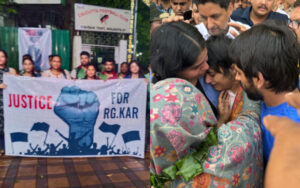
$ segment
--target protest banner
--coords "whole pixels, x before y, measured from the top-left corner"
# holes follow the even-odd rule
[[[147,83],[142,79],[135,79],[113,80],[104,81],[100,80],[76,80],[78,81],[50,78],[42,78],[20,77],[4,75],[4,83],[8,85],[4,92],[5,146],[6,155],[15,156],[46,157],[85,157],[130,156],[144,158],[145,140],[146,92]]]
[[[38,71],[50,69],[48,56],[52,54],[52,36],[51,31],[50,29],[42,28],[19,28],[18,31],[19,56],[19,69],[21,70],[23,69],[22,64],[22,59],[23,55],[28,54],[31,56],[35,64],[35,69]]]

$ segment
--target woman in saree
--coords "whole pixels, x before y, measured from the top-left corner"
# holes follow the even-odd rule
[[[193,26],[182,22],[173,22],[162,25],[151,34],[151,64],[154,74],[153,80],[154,84],[151,89],[150,104],[150,121],[151,125],[150,138],[150,145],[151,159],[150,163],[151,183],[152,187],[232,187],[236,186],[243,187],[261,187],[263,175],[261,131],[259,123],[259,106],[244,97],[244,103],[241,111],[235,120],[228,122],[230,115],[228,108],[228,95],[219,95],[219,119],[217,120],[205,96],[196,88],[199,77],[203,77],[209,67],[207,63],[207,49],[203,38]],[[217,141],[212,127],[207,127],[206,124],[214,124],[219,127],[216,131]]]

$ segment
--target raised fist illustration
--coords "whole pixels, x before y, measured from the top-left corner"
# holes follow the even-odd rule
[[[94,126],[99,113],[99,108],[100,104],[96,94],[94,92],[82,90],[76,86],[66,87],[62,88],[61,93],[56,102],[54,109],[55,114],[61,118],[65,122],[69,125],[69,139],[68,137],[69,144],[77,145],[80,147],[89,147],[93,144]],[[71,142],[77,142],[75,143],[69,143]]]

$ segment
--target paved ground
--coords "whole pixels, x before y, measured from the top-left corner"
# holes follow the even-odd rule
[[[129,157],[94,158],[76,158],[72,159],[64,158],[66,159],[56,158],[51,159],[41,158],[31,158],[9,157],[0,157],[0,187],[9,188],[15,187],[13,188],[56,187],[109,187],[107,188],[120,187],[124,188],[131,187],[136,187],[141,188],[146,187],[150,187],[148,163],[149,165],[149,154],[145,153],[146,159],[141,159]]]

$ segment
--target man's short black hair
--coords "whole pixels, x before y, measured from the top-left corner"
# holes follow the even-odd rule
[[[227,10],[231,2],[231,0],[195,0],[198,1],[198,4],[203,4],[203,5],[210,2],[216,4],[217,4],[222,8],[226,9]]]
[[[90,53],[86,51],[82,51],[80,54],[80,56],[85,55],[89,57],[90,59]]]
[[[267,22],[253,26],[252,28],[239,35],[232,43],[230,47],[229,53],[232,60],[244,73],[248,80],[252,80],[252,78],[257,77],[259,72],[263,75],[264,79],[268,82],[267,89],[269,89],[276,93],[287,92],[292,91],[298,88],[299,76],[299,69],[297,66],[299,61],[300,51],[299,43],[297,41],[296,35],[287,25],[279,25],[272,21],[267,21]]]
[[[228,74],[230,69],[232,65],[232,62],[229,56],[228,52],[232,39],[229,38],[224,35],[218,35],[216,36],[211,36],[206,42],[206,44],[208,52],[208,60],[207,62],[210,68],[214,70],[216,72],[221,73],[222,70],[224,74]]]
[[[105,66],[106,62],[112,62],[114,66],[116,64],[115,60],[111,58],[107,58],[103,60],[103,63]]]

